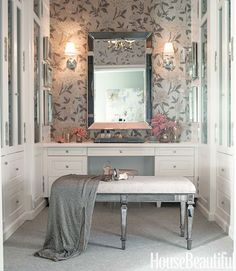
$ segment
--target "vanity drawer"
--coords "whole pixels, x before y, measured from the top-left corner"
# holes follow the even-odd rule
[[[10,157],[4,162],[4,166],[7,167],[8,174],[8,178],[6,179],[10,180],[14,178],[19,177],[24,175],[24,162],[23,157],[16,157],[12,156],[14,157]]]
[[[48,148],[48,150],[47,151],[49,156],[82,156],[87,155],[87,149],[85,148],[74,148],[71,147],[67,148]]]
[[[161,147],[163,148],[156,148],[155,151],[155,155],[171,155],[171,156],[175,155],[192,156],[194,155],[194,148],[187,147],[185,148],[178,148],[180,147],[172,148],[165,148]]]
[[[142,148],[144,147],[136,148],[138,147],[132,148],[134,147],[126,148],[121,148],[123,147],[111,148],[108,147],[104,148],[88,148],[88,156],[154,156],[154,149],[152,148]]]
[[[231,181],[233,178],[233,160],[232,156],[225,154],[221,153],[217,153],[217,175],[221,177]]]
[[[155,159],[155,174],[156,176],[160,175],[167,176],[174,176],[172,175],[181,176],[194,176],[194,159],[191,157],[177,156],[173,157],[161,156],[156,156]]]
[[[9,197],[15,194],[20,191],[23,191],[24,187],[23,179],[18,177],[19,178],[15,178],[11,180],[6,184],[6,188],[5,193],[6,193],[6,197]]]
[[[227,197],[228,196],[220,191],[217,191],[217,207],[222,210],[227,214],[230,215],[230,199]]]
[[[48,172],[49,176],[58,176],[58,177],[69,174],[87,174],[87,158],[85,157],[49,157],[48,160]]]
[[[225,194],[230,198],[231,198],[231,182],[230,182],[219,176],[216,177],[217,183],[217,190],[218,190],[224,193]]]
[[[23,211],[23,197],[24,193],[23,190],[16,193],[7,199],[6,214],[6,215],[10,221],[12,217],[10,216],[14,216],[16,211],[20,209],[22,209],[22,213]]]

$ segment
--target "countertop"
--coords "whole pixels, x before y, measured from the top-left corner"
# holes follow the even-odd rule
[[[141,148],[150,147],[195,147],[198,145],[195,143],[190,142],[172,143],[159,143],[155,142],[135,143],[95,143],[91,141],[87,141],[87,142],[78,143],[74,142],[68,143],[60,143],[54,142],[44,143],[43,142],[42,147],[46,148],[57,147],[68,147],[94,147],[98,148],[111,147],[137,147]]]

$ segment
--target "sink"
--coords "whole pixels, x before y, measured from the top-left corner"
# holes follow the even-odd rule
[[[121,138],[117,137],[105,138],[101,138],[99,137],[94,140],[94,143],[143,143],[145,142],[144,138],[138,137],[123,137]]]

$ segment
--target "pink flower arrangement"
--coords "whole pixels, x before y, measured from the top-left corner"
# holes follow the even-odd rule
[[[165,114],[158,113],[152,118],[151,122],[152,130],[153,135],[158,137],[162,132],[164,129],[175,128],[177,124],[175,121],[173,121],[166,116]]]
[[[85,138],[87,137],[87,132],[85,128],[80,127],[78,128],[74,128],[72,133],[78,137]]]

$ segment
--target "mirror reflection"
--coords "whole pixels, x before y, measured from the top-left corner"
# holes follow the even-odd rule
[[[135,121],[145,121],[146,117],[145,110],[145,104],[144,100],[145,94],[145,66],[141,67],[119,67],[103,68],[95,67],[94,74],[94,87],[95,91],[94,96],[94,116],[95,122],[115,122],[126,121],[130,122]]]

